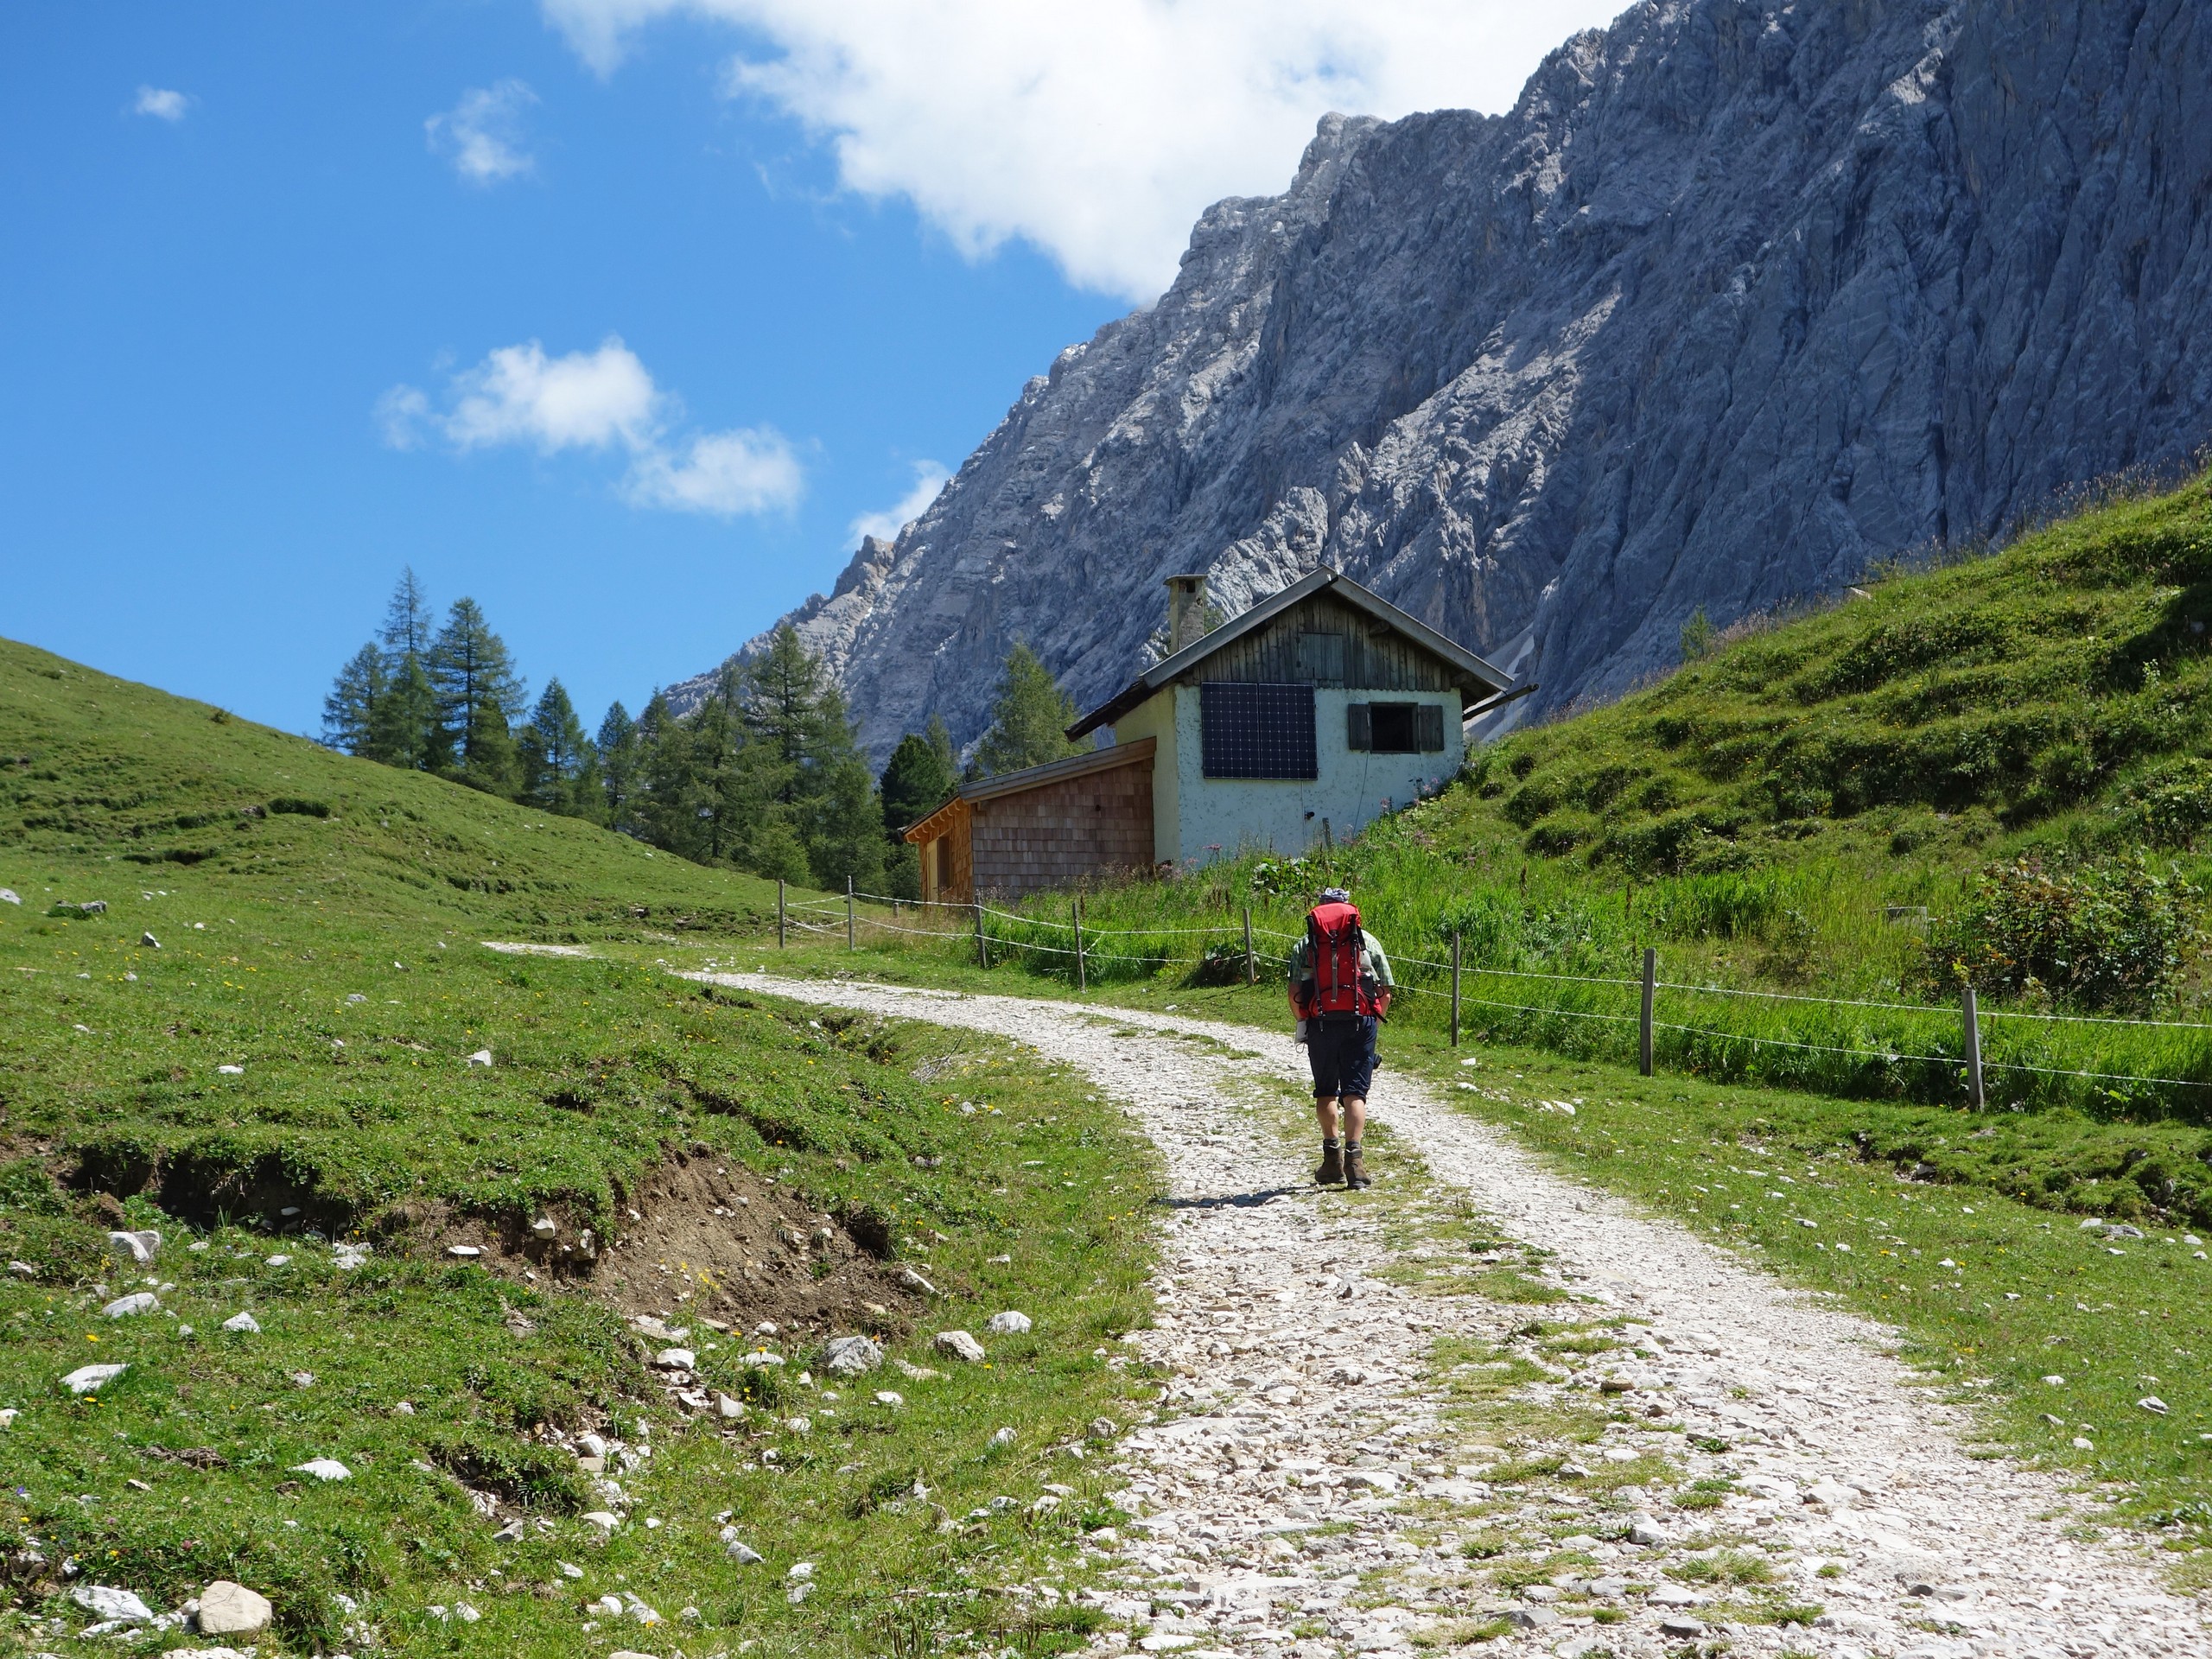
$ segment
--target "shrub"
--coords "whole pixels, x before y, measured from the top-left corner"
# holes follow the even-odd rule
[[[1716,629],[1700,607],[1694,611],[1681,630],[1679,643],[1681,659],[1686,664],[1698,660],[1707,655],[1713,648]]]
[[[2212,820],[2212,761],[2187,756],[2154,768],[2126,789],[2121,810],[2131,830],[2158,846],[2190,846]]]
[[[2140,859],[2052,865],[2025,858],[1985,869],[1957,914],[1940,920],[1931,931],[1924,967],[1931,986],[1945,993],[1963,983],[2012,995],[2046,994],[2087,1007],[2134,1009],[2146,1008],[2170,988],[2202,938],[2192,912],[2199,892],[2178,876],[2159,878]]]

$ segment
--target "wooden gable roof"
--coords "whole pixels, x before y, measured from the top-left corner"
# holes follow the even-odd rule
[[[1512,690],[1512,677],[1334,569],[1322,566],[1145,671],[1109,701],[1084,715],[1066,730],[1071,741],[1121,719],[1164,687],[1189,677],[1239,645],[1252,646],[1276,620],[1319,597],[1370,619],[1405,652],[1426,662],[1437,677],[1439,688],[1456,685],[1461,691],[1464,709],[1472,709]],[[1289,669],[1281,677],[1306,677]]]

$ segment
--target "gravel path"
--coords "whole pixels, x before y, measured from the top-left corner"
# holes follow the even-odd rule
[[[1171,1185],[1156,1328],[1128,1339],[1174,1371],[1166,1421],[1134,1431],[1119,1448],[1134,1525],[1106,1544],[1112,1566],[1099,1599],[1119,1626],[1096,1649],[1298,1656],[1451,1651],[1656,1656],[1725,1641],[1735,1653],[1967,1659],[1980,1656],[2196,1655],[2212,1651],[2196,1604],[2168,1593],[2133,1546],[2069,1537],[2077,1507],[2049,1477],[1963,1452],[1964,1419],[1881,1351],[1896,1335],[1791,1290],[1680,1229],[1561,1178],[1499,1132],[1395,1072],[1380,1078],[1375,1110],[1392,1144],[1370,1158],[1399,1178],[1360,1198],[1311,1187],[1311,1134],[1291,1136],[1281,1080],[1304,1086],[1303,1055],[1283,1035],[1212,1022],[1031,1001],[749,975],[699,975],[721,984],[994,1033],[1084,1069],[1160,1145]],[[1539,1309],[1418,1285],[1449,1260],[1463,1289],[1468,1249],[1422,1234],[1470,1202],[1505,1243],[1475,1259],[1573,1293]],[[1682,1507],[1696,1478],[1729,1484]]]

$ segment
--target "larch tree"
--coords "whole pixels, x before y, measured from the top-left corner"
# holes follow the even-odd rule
[[[511,794],[517,785],[517,759],[511,730],[524,700],[525,690],[503,641],[492,631],[479,605],[465,596],[454,603],[429,653],[428,670],[454,758],[454,772],[461,780],[493,793]]]
[[[388,679],[384,654],[374,642],[365,644],[341,669],[323,703],[323,741],[330,747],[356,756],[367,754],[371,745],[372,728],[378,704],[388,693]]]
[[[987,777],[1039,766],[1086,752],[1090,746],[1066,739],[1064,730],[1078,717],[1073,701],[1027,645],[1017,641],[1005,660],[992,709],[992,723],[975,754],[976,775]]]
[[[618,830],[628,830],[639,761],[638,727],[619,699],[610,705],[598,729],[594,741],[598,757],[601,798],[601,821]]]
[[[550,678],[530,718],[517,736],[522,799],[549,812],[593,818],[599,815],[601,798],[596,753],[560,679]]]

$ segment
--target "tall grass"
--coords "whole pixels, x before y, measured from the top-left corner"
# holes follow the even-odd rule
[[[1261,981],[1280,981],[1316,889],[1346,884],[1389,957],[1402,992],[1391,1021],[1439,1031],[1449,1025],[1452,939],[1461,950],[1461,1028],[1467,1039],[1538,1047],[1575,1058],[1636,1061],[1643,951],[1658,951],[1654,1061],[1659,1069],[1720,1081],[1808,1090],[1844,1097],[1962,1104],[1967,1096],[1964,1023],[1959,1007],[1928,1005],[1912,989],[1923,947],[1919,905],[1894,905],[1866,872],[1843,864],[1605,881],[1560,860],[1447,859],[1423,843],[1422,809],[1415,809],[1323,856],[1295,862],[1251,855],[1179,880],[1103,886],[985,909],[986,950],[993,969],[1074,984],[1075,912],[1082,912],[1084,982],[1100,989],[1143,982],[1220,982],[1239,977],[1247,908]],[[2212,1122],[2212,1029],[2040,1017],[2057,1011],[1985,1006],[1981,1020],[1986,1102],[1993,1109],[2069,1109],[2098,1116]],[[863,940],[973,967],[979,960],[972,910],[861,906],[857,916]],[[1940,899],[1957,883],[1920,868],[1891,887]]]

